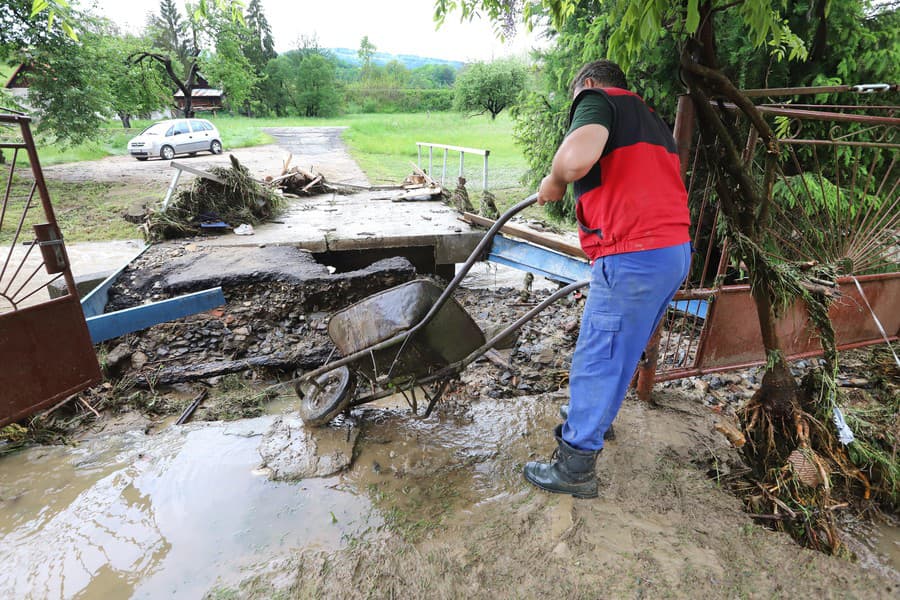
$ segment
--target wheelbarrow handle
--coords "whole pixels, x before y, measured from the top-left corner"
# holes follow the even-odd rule
[[[411,333],[427,325],[451,295],[459,286],[461,282],[491,243],[498,232],[513,216],[537,202],[538,194],[534,193],[510,208],[499,217],[477,245],[469,257],[423,319],[413,329]]]
[[[537,202],[537,194],[535,193],[510,208],[499,217],[487,232],[445,290],[445,294],[441,296],[435,304],[438,310],[446,299],[444,295],[448,296],[456,289],[475,263],[481,258],[484,252],[492,243],[495,236],[504,225],[515,215]]]
[[[458,287],[463,279],[468,273],[474,264],[483,254],[485,250],[492,242],[494,237],[501,227],[515,215],[538,201],[536,192],[510,208],[499,217],[477,245],[467,260],[436,301],[422,320],[411,328],[403,341],[400,349],[397,354],[399,358],[406,346],[414,336],[432,320]],[[388,373],[389,377],[392,373],[395,361]]]

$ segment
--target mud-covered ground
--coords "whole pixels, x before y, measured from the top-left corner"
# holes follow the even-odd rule
[[[492,598],[496,597],[753,598],[895,598],[900,584],[895,539],[882,540],[881,557],[860,541],[854,546],[859,558],[831,557],[798,547],[792,539],[752,519],[730,487],[744,472],[739,454],[717,430],[754,387],[758,373],[754,370],[660,384],[650,405],[629,396],[615,424],[616,434],[597,463],[601,497],[591,501],[547,494],[530,487],[520,475],[524,462],[550,456],[559,405],[566,401],[568,369],[583,301],[566,297],[525,326],[513,344],[469,367],[428,420],[415,416],[400,396],[355,410],[325,431],[300,431],[296,397],[285,381],[329,357],[332,347],[326,333],[328,314],[364,296],[414,276],[408,265],[383,264],[363,274],[335,274],[318,264],[302,285],[284,274],[249,285],[222,272],[213,274],[226,289],[225,307],[111,341],[103,350],[109,381],[84,397],[101,415],[100,420],[78,402],[59,411],[74,424],[70,434],[85,442],[140,428],[148,438],[171,434],[171,422],[202,390],[208,392],[193,421],[240,419],[266,413],[280,415],[267,433],[260,432],[258,472],[278,476],[278,454],[312,442],[321,455],[329,438],[344,442],[347,467],[325,485],[334,508],[317,506],[308,527],[330,540],[348,521],[354,524],[329,545],[296,541],[289,550],[261,544],[249,552],[240,569],[191,573],[193,589],[207,589],[207,598]],[[190,263],[205,249],[186,243],[159,248],[134,264],[110,297],[114,307],[184,292],[170,266]],[[541,290],[463,288],[455,297],[485,332],[512,321],[550,292]],[[842,380],[859,398],[896,391],[896,381],[878,382],[869,372],[870,350],[847,354]],[[165,579],[165,565],[186,550],[171,538],[171,549],[141,563],[145,571],[120,574],[139,590],[142,581]],[[228,364],[232,371],[171,382],[197,366]],[[322,486],[306,478],[295,483],[306,508]],[[316,295],[341,277],[361,277],[342,294]],[[150,491],[141,503],[150,514],[165,515]],[[185,511],[205,502],[179,493]],[[141,450],[134,465],[154,463],[153,453]],[[92,591],[110,574],[105,566],[93,576]],[[247,362],[259,357],[282,362],[272,368]],[[244,532],[269,527],[251,517]],[[793,365],[798,377],[814,365],[808,361]],[[194,537],[215,546],[200,529]]]
[[[347,468],[329,477],[263,485],[259,479],[278,475],[278,454],[293,446],[276,436],[298,438],[297,397],[285,381],[327,359],[333,349],[326,332],[329,313],[368,294],[413,277],[408,267],[397,266],[363,276],[370,283],[322,295],[334,282],[327,271],[312,273],[315,289],[280,276],[266,280],[206,282],[227,287],[225,307],[112,340],[100,349],[107,382],[49,416],[41,440],[72,443],[74,448],[40,446],[0,459],[0,557],[11,567],[0,574],[0,595],[7,597],[157,597],[165,593],[216,598],[807,598],[895,598],[900,584],[900,540],[895,529],[856,524],[855,560],[808,551],[750,516],[731,488],[744,471],[739,455],[719,431],[759,382],[756,369],[658,384],[652,405],[628,396],[615,423],[616,435],[598,460],[600,498],[588,501],[547,494],[530,487],[520,475],[524,462],[550,456],[559,405],[566,401],[568,367],[578,328],[582,302],[568,297],[525,326],[512,346],[470,366],[429,419],[416,418],[400,397],[355,410],[326,431],[309,431],[301,440],[343,439]],[[204,252],[201,244],[189,242],[158,248],[133,265],[111,297],[112,309],[191,291],[164,279],[170,264]],[[119,158],[45,168],[48,178],[66,181],[138,182],[158,195],[173,175],[168,162]],[[487,332],[521,315],[549,292],[508,289],[462,289],[455,297]],[[897,392],[900,381],[879,379],[871,373],[872,352],[864,350],[844,355],[841,383],[859,403]],[[293,132],[275,131],[280,144],[235,152],[254,173],[277,173]],[[321,149],[296,146],[293,164],[320,166],[330,180],[342,180],[355,164],[320,164]],[[179,428],[171,422],[202,393],[206,394],[189,425]],[[228,158],[200,155],[176,159],[204,170]],[[233,458],[234,444],[252,455],[247,465]],[[816,365],[812,360],[793,364],[798,378]],[[857,513],[845,512],[851,527]],[[34,514],[19,508],[31,502]]]
[[[549,455],[560,396],[526,396],[498,401],[474,398],[444,407],[436,418],[423,423],[395,413],[365,414],[355,462],[342,479],[356,490],[364,490],[387,520],[379,529],[351,539],[338,551],[302,550],[277,562],[257,565],[259,572],[238,583],[219,584],[207,597],[497,598],[794,598],[805,597],[888,598],[896,595],[898,579],[864,570],[852,562],[799,548],[790,538],[754,523],[742,509],[740,501],[708,477],[709,470],[729,471],[735,465],[736,455],[712,429],[712,416],[688,393],[664,392],[657,407],[627,400],[617,422],[618,434],[599,460],[600,498],[591,501],[551,495],[532,489],[519,475],[524,461]]]

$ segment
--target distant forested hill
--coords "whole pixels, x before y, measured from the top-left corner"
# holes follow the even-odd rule
[[[431,58],[405,54],[397,55],[380,52],[375,52],[373,56],[374,64],[383,65],[393,60],[397,60],[410,70],[426,65],[432,64],[441,65],[448,65],[455,69],[459,69],[465,64],[461,61],[457,61],[435,58]],[[355,65],[359,65],[360,63],[357,50],[345,48],[329,48],[327,50],[334,54],[339,60]]]

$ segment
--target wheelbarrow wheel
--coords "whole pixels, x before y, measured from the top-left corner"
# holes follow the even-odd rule
[[[299,414],[305,424],[316,427],[327,424],[349,405],[356,383],[356,377],[345,365],[321,375],[315,380],[315,385],[311,382],[295,384],[295,390],[300,398]]]

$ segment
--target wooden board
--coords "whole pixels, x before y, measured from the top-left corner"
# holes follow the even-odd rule
[[[524,227],[509,224],[502,226],[499,232],[519,238],[576,258],[585,259],[586,255],[578,244],[571,243],[553,236],[549,236]],[[471,213],[467,212],[463,214],[462,220],[468,223],[490,228],[496,221]]]

